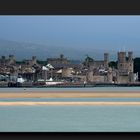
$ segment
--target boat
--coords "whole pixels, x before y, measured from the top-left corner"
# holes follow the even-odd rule
[[[51,77],[50,79],[45,81],[45,84],[48,85],[54,85],[63,84],[64,82],[65,81],[61,81],[53,80]]]
[[[45,86],[58,85],[65,83],[63,82],[65,81],[60,81],[52,79],[53,78],[51,78],[46,80],[42,79],[38,79],[37,82],[37,84]]]

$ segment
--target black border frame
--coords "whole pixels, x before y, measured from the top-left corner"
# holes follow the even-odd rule
[[[118,0],[78,0],[36,0],[1,0],[0,3],[0,15],[140,15],[140,7],[139,2],[135,0],[132,1]]]
[[[19,140],[23,139],[23,140],[27,139],[32,140],[30,139],[37,140],[52,140],[54,139],[59,140],[57,139],[66,140],[78,140],[76,139],[85,140],[94,140],[98,139],[116,140],[126,140],[124,139],[131,140],[139,140],[140,138],[140,133],[138,132],[119,132],[121,133],[117,132],[85,132],[53,132],[7,132],[3,133],[0,133],[0,138],[3,140],[7,139],[9,140],[13,139],[15,140]]]
[[[2,0],[4,1],[0,1],[0,15],[140,15],[140,9],[139,2],[134,0],[130,2],[128,1],[108,0],[91,0],[93,1],[86,0],[82,1],[62,0],[37,0],[39,1],[31,0]],[[70,139],[106,139],[110,140],[121,139],[140,139],[140,133],[138,132],[132,133],[128,132],[118,133],[119,132],[114,133],[108,132],[110,133],[100,132],[89,132],[87,133],[83,132],[79,133],[75,132],[64,133],[60,132],[56,132],[50,133],[52,132],[38,133],[37,132],[33,133],[28,132],[26,133],[17,133],[5,132],[7,133],[0,132],[0,139],[12,139],[16,140],[23,139],[31,139],[35,140],[39,139],[59,139],[63,140]]]

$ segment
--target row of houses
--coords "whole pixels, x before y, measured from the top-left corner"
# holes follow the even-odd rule
[[[78,64],[74,64],[70,62],[67,58],[66,59],[62,53],[59,58],[47,58],[47,59],[44,64],[39,64],[35,55],[34,57],[33,55],[32,59],[28,60],[23,60],[22,62],[18,63],[17,62],[14,56],[15,55],[9,55],[8,59],[4,56],[3,55],[0,59],[0,80],[6,80],[4,81],[11,80],[17,80],[18,77],[22,78],[26,81],[35,82],[49,79],[57,81],[63,81],[77,83],[75,82],[97,83],[119,83],[117,84],[124,83],[133,83],[137,82],[138,78],[138,74],[133,72],[133,52],[128,52],[128,57],[126,53],[127,52],[118,52],[117,67],[118,68],[110,67],[109,64],[109,54],[104,52],[104,56],[103,60],[95,60],[92,58],[88,56],[85,58],[84,62]]]

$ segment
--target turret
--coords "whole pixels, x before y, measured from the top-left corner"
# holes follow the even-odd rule
[[[128,52],[128,61],[131,62],[133,61],[133,52]]]
[[[14,55],[9,55],[9,63],[10,65],[15,64],[16,60],[15,62],[15,58]]]
[[[123,63],[127,62],[126,61],[126,52],[118,52],[118,62]]]
[[[64,57],[63,53],[62,55],[61,53],[60,58],[63,59]]]
[[[9,55],[9,59],[12,60],[16,59],[15,58],[14,55]]]
[[[109,58],[109,54],[108,53],[104,53],[104,63],[105,67],[108,67]]]
[[[118,52],[118,65],[117,65],[119,72],[125,74],[123,73],[127,74],[127,69],[126,56],[126,52]]]
[[[133,66],[134,68],[133,63],[133,52],[128,52],[128,68],[129,72],[132,72],[133,74]]]
[[[36,64],[36,56],[32,56],[32,64]]]
[[[4,56],[2,56],[2,60],[5,60],[7,58]]]

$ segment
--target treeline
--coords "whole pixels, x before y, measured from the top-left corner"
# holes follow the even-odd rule
[[[46,65],[48,63],[45,61],[41,60],[37,60],[37,63],[41,65]],[[23,64],[25,62],[23,61],[16,61],[16,64]]]
[[[138,57],[134,59],[134,73],[138,72],[138,78],[140,82],[140,57]]]

